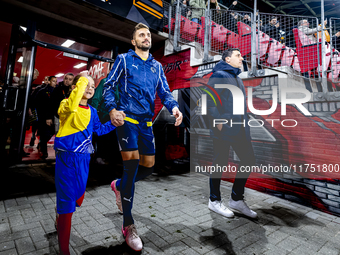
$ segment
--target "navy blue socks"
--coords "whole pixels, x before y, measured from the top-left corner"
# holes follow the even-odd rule
[[[134,159],[136,160],[131,160],[123,161],[124,169],[122,178],[120,181],[119,185],[119,189],[121,194],[121,198],[123,210],[123,226],[125,227],[130,225],[134,223],[131,212],[132,209],[134,192],[135,185],[134,185],[138,169],[139,163],[139,159]]]
[[[139,160],[137,159],[131,160],[123,161],[124,169],[122,178],[117,180],[116,185],[117,190],[121,191],[121,198],[123,210],[123,226],[125,227],[135,223],[134,222],[131,212],[133,203],[134,191],[135,187],[134,183],[145,178],[153,173],[154,167],[147,167],[139,165]]]

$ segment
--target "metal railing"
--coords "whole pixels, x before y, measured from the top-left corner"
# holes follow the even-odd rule
[[[293,74],[299,76],[307,78],[313,78],[319,80],[322,71],[321,64],[321,46],[317,31],[319,26],[317,18],[311,17],[307,17],[259,13],[257,17],[257,25],[261,28],[257,30],[256,46],[257,52],[257,64],[263,67],[290,67],[294,70]],[[316,38],[314,34],[318,35]]]
[[[331,67],[327,78],[333,82],[331,83],[340,83],[339,74],[340,76],[340,52],[339,54],[340,46],[340,18],[330,18],[329,23],[330,28],[329,33],[329,42],[331,46],[332,51],[331,52],[331,61],[330,65]],[[334,86],[332,87],[336,90],[340,90],[339,86]],[[326,40],[328,39],[327,37]]]
[[[232,11],[211,9],[210,11],[211,15],[210,28],[209,35],[210,33],[210,52],[220,54],[224,51],[229,48],[239,48],[245,60],[250,64],[251,58],[251,41],[252,43],[251,27],[252,13],[248,12],[238,12]]]
[[[169,36],[173,39],[175,51],[180,49],[179,44],[190,44],[202,52],[202,62],[209,62],[213,55],[221,54],[225,50],[229,48],[239,48],[250,70],[263,69],[280,69],[285,68],[292,75],[323,83],[322,92],[340,90],[334,83],[332,88],[326,84],[327,80],[335,83],[340,83],[339,77],[340,71],[340,56],[337,50],[340,46],[340,37],[334,35],[340,31],[340,19],[331,18],[329,22],[330,29],[321,27],[317,18],[310,17],[261,13],[254,14],[249,12],[231,11],[225,9],[193,8],[184,5],[179,2],[177,5],[165,7],[165,13],[169,13],[168,17]],[[323,39],[320,32],[328,30],[331,38],[329,42],[320,43]],[[197,17],[198,12],[201,16],[196,20],[192,19]]]
[[[169,15],[170,25],[168,25],[169,29],[169,34],[174,40],[174,48],[179,44],[177,43],[187,44],[195,42],[203,48],[204,43],[205,31],[204,27],[205,17],[205,9],[201,8],[190,8],[186,6],[179,3],[178,5],[170,6],[168,10]],[[197,17],[196,13],[203,13],[202,18],[199,18],[197,22],[191,20],[193,12]]]
[[[169,23],[169,15],[170,17],[169,13],[171,13],[173,8],[173,6],[169,3],[165,1],[163,1],[163,31],[168,32],[169,26],[168,27]]]

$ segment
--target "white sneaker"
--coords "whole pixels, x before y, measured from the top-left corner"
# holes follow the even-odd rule
[[[228,204],[230,208],[239,212],[249,217],[253,218],[257,218],[257,213],[251,210],[245,202],[246,201],[242,200],[234,201],[231,197]]]
[[[217,200],[212,202],[209,198],[209,201],[208,208],[213,211],[219,214],[220,214],[225,217],[229,217],[229,218],[234,216],[234,213],[227,208],[222,202]]]
[[[137,232],[136,228],[134,224],[132,224],[126,227],[122,227],[122,232],[126,242],[129,247],[135,251],[141,251],[143,247],[142,241],[138,235]]]

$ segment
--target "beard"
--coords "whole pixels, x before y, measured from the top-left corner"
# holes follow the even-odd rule
[[[136,46],[137,48],[143,51],[147,51],[150,50],[151,46],[151,43],[149,43],[149,46],[144,46],[143,43],[137,43]]]

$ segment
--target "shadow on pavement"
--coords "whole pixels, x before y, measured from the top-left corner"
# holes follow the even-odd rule
[[[44,163],[32,165],[22,165],[9,168],[2,172],[2,178],[0,178],[0,200],[12,199],[20,197],[38,195],[55,192],[54,173],[55,175],[55,161],[49,161]],[[116,164],[100,165],[91,163],[90,168],[87,188],[95,187],[103,185],[110,185],[113,180],[121,177],[123,170],[123,164]],[[155,168],[155,172],[159,177],[180,174],[187,172],[188,164],[186,161],[185,163],[159,166]]]
[[[54,164],[45,164],[38,166],[27,166],[10,168],[2,172],[2,178],[0,178],[0,200],[10,199],[15,198],[26,196],[37,195],[55,192],[54,177]]]
[[[225,251],[225,254],[232,255],[236,255],[236,254],[233,249],[233,245],[231,241],[229,240],[228,235],[224,232],[218,229],[214,228],[211,229],[213,232],[211,236],[201,236],[200,239],[203,245],[210,245]]]
[[[57,254],[53,247],[56,245],[58,245],[57,233],[56,231],[54,232],[48,233],[44,235],[49,243],[48,249],[49,247],[49,253],[47,254]]]
[[[313,225],[324,226],[324,224],[320,222],[307,217],[303,214],[296,211],[292,209],[288,209],[280,206],[273,206],[270,208],[265,208],[257,209],[257,213],[258,212],[269,221],[265,224],[268,225],[287,226],[297,228],[302,225]]]
[[[172,255],[178,248],[178,254],[182,250],[187,248],[188,246],[194,250],[201,252],[196,254],[202,254],[204,246],[208,244],[216,247],[225,250],[227,254],[235,255],[236,254],[233,250],[231,241],[229,241],[227,234],[220,230],[213,227],[213,232],[211,236],[209,235],[211,230],[206,231],[202,230],[198,235],[203,235],[199,237],[194,237],[184,234],[187,229],[197,229],[197,225],[186,225],[179,223],[162,223],[162,221],[154,221],[142,216],[134,215],[135,220],[151,228],[146,230],[146,232],[140,234],[141,239],[147,242],[143,249],[148,248],[148,251],[151,255],[153,250],[155,253],[163,252],[167,255],[167,249]],[[111,246],[106,250],[102,250],[108,253],[89,253],[92,254],[138,254],[124,249],[125,242],[121,245]],[[173,229],[173,237],[166,236],[163,241],[163,233],[157,231],[163,231],[166,229]],[[113,214],[106,214],[105,216],[109,219],[117,226],[117,217]],[[156,248],[154,244],[148,245],[150,242],[158,244],[157,250],[154,250]],[[94,247],[95,251],[103,251],[95,249],[102,249],[102,247]],[[168,245],[164,240],[170,241],[169,238],[173,239]],[[221,217],[224,221],[226,223],[225,218]],[[121,253],[125,251],[129,253]],[[163,245],[158,243],[164,243]],[[223,227],[223,225],[219,224]]]
[[[54,181],[55,169],[55,162],[47,162],[49,163],[37,164],[32,166],[28,165],[17,166],[2,172],[2,178],[0,178],[0,200],[12,199],[14,198],[52,193],[55,192],[55,185]],[[107,165],[102,166],[100,165],[91,164],[87,188],[96,187],[102,185],[110,185],[111,181],[117,178],[122,170],[122,166],[117,165],[113,166]]]
[[[98,246],[87,249],[80,254],[85,255],[99,255],[97,254],[104,255],[135,255],[143,253],[141,252],[143,251],[138,252],[134,251],[124,242],[124,243],[117,245],[108,247]]]

